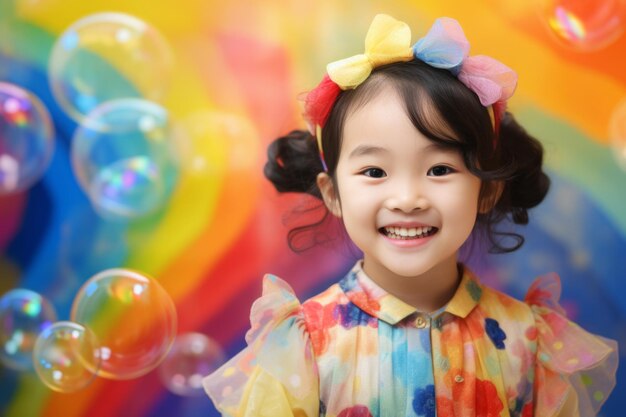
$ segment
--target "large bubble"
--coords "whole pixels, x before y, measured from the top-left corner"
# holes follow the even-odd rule
[[[25,289],[12,289],[0,298],[0,362],[10,368],[20,371],[33,370],[32,356],[34,345],[39,334],[51,325],[57,318],[53,305],[38,293]]]
[[[76,130],[72,142],[71,155],[73,168],[80,184],[97,210],[115,216],[132,218],[145,215],[161,208],[170,195],[176,181],[178,160],[175,148],[175,134],[167,111],[155,103],[140,99],[121,99],[108,102],[98,107],[88,115],[86,122]]]
[[[7,194],[21,191],[27,188],[39,179],[47,168],[50,162],[54,147],[54,133],[50,116],[45,106],[34,94],[22,88],[12,84],[0,82],[0,194]]]
[[[540,14],[545,25],[561,44],[579,51],[594,51],[605,47],[616,40],[623,33],[625,20],[625,2],[621,0],[538,0]]]
[[[35,370],[41,381],[52,390],[67,393],[77,391],[84,388],[92,382],[101,363],[99,345],[96,337],[89,329],[76,323],[62,321],[54,324],[43,331],[36,340],[33,355]]]
[[[225,361],[226,357],[223,351],[215,341],[203,334],[197,333],[187,333],[178,336],[167,357],[159,367],[159,374],[162,381],[169,390],[176,394],[184,396],[203,396],[202,379],[220,367]]]
[[[624,99],[616,106],[611,115],[609,130],[609,132],[613,154],[616,160],[622,169],[626,172],[626,99]]]
[[[83,121],[87,114],[106,101],[119,98],[138,97],[159,101],[164,95],[168,87],[172,64],[172,52],[167,42],[159,32],[145,22],[127,14],[117,13],[98,13],[80,19],[63,32],[56,41],[51,52],[49,64],[49,77],[52,91],[56,100],[69,116],[79,122]]]
[[[111,379],[128,379],[137,377],[149,372],[160,364],[167,354],[175,339],[177,324],[177,317],[174,304],[170,296],[156,280],[137,272],[125,269],[108,269],[97,274],[88,280],[78,292],[72,306],[71,316],[72,320],[92,330],[100,342],[102,363],[97,375]]]

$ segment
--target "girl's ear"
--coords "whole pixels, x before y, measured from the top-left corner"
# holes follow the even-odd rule
[[[319,173],[316,179],[317,185],[321,192],[322,197],[325,204],[329,211],[336,217],[341,218],[341,209],[338,194],[332,180],[328,174],[324,172]]]
[[[478,211],[480,214],[484,214],[488,213],[495,207],[501,196],[504,189],[504,181],[490,181],[483,184],[483,189],[481,193],[481,197],[479,203]]]

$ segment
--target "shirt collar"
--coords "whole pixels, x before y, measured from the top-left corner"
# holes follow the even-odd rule
[[[390,294],[380,287],[370,278],[366,275],[362,268],[362,261],[358,261],[349,273],[340,281],[339,285],[350,301],[366,313],[390,324],[394,325],[409,316],[418,312],[415,308]],[[455,293],[446,306],[433,314],[433,319],[446,312],[464,319],[474,308],[478,303],[482,294],[482,288],[476,277],[467,267],[463,266],[463,273],[461,281]]]

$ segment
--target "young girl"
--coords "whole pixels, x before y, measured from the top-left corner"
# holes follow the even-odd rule
[[[457,261],[458,250],[471,237],[486,236],[496,252],[509,252],[521,246],[522,236],[496,231],[496,225],[506,217],[519,225],[528,223],[528,209],[542,202],[550,183],[542,169],[542,146],[516,123],[504,106],[516,87],[517,74],[499,62],[486,56],[468,56],[469,44],[456,20],[439,18],[426,36],[412,46],[409,26],[386,15],[377,15],[366,37],[365,53],[327,65],[328,74],[306,98],[305,113],[311,132],[294,131],[271,144],[265,174],[281,192],[306,192],[322,199],[331,214],[339,218],[363,257],[343,280],[300,305],[289,285],[272,275],[265,276],[263,294],[252,306],[250,331],[245,335],[249,346],[204,381],[205,389],[225,416],[320,416],[537,417],[595,415],[613,387],[617,358],[615,342],[592,335],[566,319],[558,303],[560,283],[555,274],[536,280],[523,303],[482,285],[467,267]]]

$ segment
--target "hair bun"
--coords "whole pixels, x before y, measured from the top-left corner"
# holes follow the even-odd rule
[[[304,192],[321,199],[321,195],[316,183],[317,174],[323,170],[319,156],[315,139],[310,133],[304,130],[294,130],[286,135],[278,138],[269,145],[267,153],[268,159],[264,167],[264,174],[279,192]]]
[[[528,210],[536,206],[543,201],[549,189],[550,180],[542,168],[544,150],[541,143],[527,132],[515,119],[512,114],[506,112],[501,122],[499,138],[499,145],[502,157],[501,165],[506,173],[504,189],[492,215],[493,219],[490,226],[491,232],[494,236],[508,239],[490,239],[494,246],[490,252],[511,252],[521,247],[524,242],[523,236],[517,233],[497,231],[493,228],[499,221],[508,216],[516,224],[526,225],[529,221]],[[513,245],[503,245],[508,242],[514,242]]]
[[[550,180],[542,169],[543,159],[543,148],[540,142],[529,134],[514,118],[508,111],[502,121],[500,135],[505,151],[513,160],[517,169],[514,176],[508,181],[510,201],[511,206],[517,209],[528,209],[536,206],[544,200],[550,185]],[[528,222],[527,215],[524,221],[518,222],[524,224]]]

